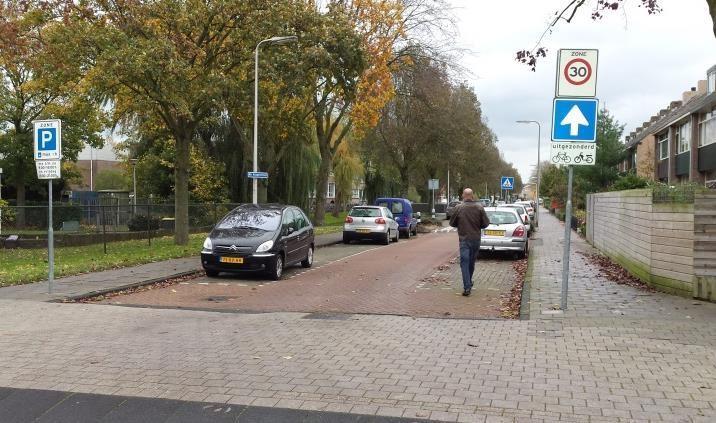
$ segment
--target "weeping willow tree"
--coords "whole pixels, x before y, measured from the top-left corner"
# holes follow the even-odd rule
[[[338,216],[339,212],[342,211],[344,205],[350,201],[355,181],[363,177],[364,173],[363,164],[359,155],[355,151],[357,146],[355,141],[349,140],[338,147],[334,161],[333,170],[336,187],[336,206],[333,210],[333,215]]]
[[[289,141],[284,147],[283,153],[275,164],[272,181],[268,186],[268,201],[295,205],[307,212],[310,208],[310,195],[314,187],[315,179],[320,161],[320,156],[315,143],[311,144],[295,141]]]

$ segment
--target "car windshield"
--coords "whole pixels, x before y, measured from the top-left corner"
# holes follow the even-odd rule
[[[491,224],[499,225],[506,224],[513,224],[518,222],[517,215],[511,212],[505,211],[487,211],[488,218]]]
[[[524,207],[519,205],[508,205],[507,207],[513,208],[517,210],[519,214],[524,214],[526,213]]]
[[[275,231],[281,225],[281,214],[280,210],[254,210],[240,209],[232,212],[223,219],[217,226],[218,229],[251,229],[267,231]]]
[[[376,208],[354,208],[349,212],[349,216],[354,217],[381,217],[380,209]]]

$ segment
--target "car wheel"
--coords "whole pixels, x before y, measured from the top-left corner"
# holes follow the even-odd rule
[[[412,234],[411,235],[411,230],[409,226],[406,232],[404,232],[404,234],[406,239],[410,239]],[[402,234],[401,235],[402,237]]]
[[[204,269],[207,276],[210,277],[216,277],[219,275],[219,271],[207,269]]]
[[[385,236],[383,240],[382,239],[382,244],[385,245],[389,245],[390,241],[390,230],[388,230],[385,234]]]
[[[394,242],[398,242],[400,237],[400,232],[398,228],[395,232],[395,237],[393,239]]]
[[[350,244],[351,240],[349,236],[348,235],[344,233],[343,236],[343,243],[346,244]]]
[[[310,268],[311,267],[313,263],[314,247],[310,245],[307,256],[301,263],[302,267],[306,268]]]
[[[280,280],[282,275],[284,262],[283,264],[283,258],[281,254],[277,255],[270,269],[270,275],[271,279],[276,280]]]
[[[416,236],[418,235],[417,229],[417,225],[416,224],[413,230],[413,235]]]

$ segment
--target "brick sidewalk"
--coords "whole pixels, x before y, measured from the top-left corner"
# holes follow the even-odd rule
[[[570,273],[568,296],[568,309],[564,317],[622,321],[626,319],[691,322],[696,320],[708,322],[716,318],[716,304],[684,298],[657,292],[650,292],[612,282],[601,276],[598,268],[589,263],[581,253],[598,253],[589,244],[573,231],[571,238]],[[530,307],[530,319],[562,318],[560,316],[544,314],[542,312],[559,306],[560,302],[563,247],[564,243],[564,225],[542,208],[540,215],[540,227],[532,241]]]

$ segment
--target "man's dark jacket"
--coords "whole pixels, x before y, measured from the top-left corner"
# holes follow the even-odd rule
[[[489,219],[481,203],[474,201],[465,201],[457,206],[450,220],[450,225],[457,228],[460,241],[467,240],[481,240],[481,229],[486,228],[489,224]]]

